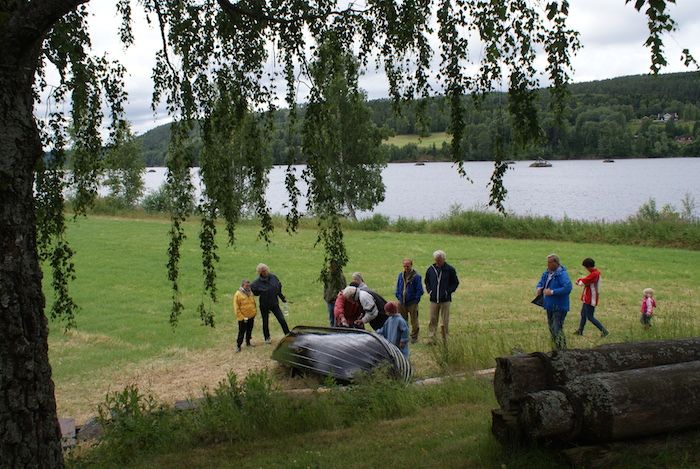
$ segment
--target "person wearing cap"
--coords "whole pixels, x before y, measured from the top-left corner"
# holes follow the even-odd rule
[[[276,275],[270,272],[267,265],[260,263],[256,268],[259,277],[251,284],[251,289],[253,294],[260,297],[260,310],[262,319],[264,340],[267,345],[271,343],[269,327],[269,315],[271,311],[279,323],[285,335],[289,333],[288,325],[280,308],[278,298],[286,304],[286,299],[282,292],[282,284]]]
[[[389,342],[399,348],[403,355],[407,358],[409,357],[409,338],[408,325],[404,319],[399,313],[397,302],[392,301],[385,304],[384,309],[387,319],[383,326],[374,332],[382,336]]]

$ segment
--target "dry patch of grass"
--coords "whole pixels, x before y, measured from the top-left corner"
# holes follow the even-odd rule
[[[97,346],[101,347],[124,348],[132,350],[142,350],[146,348],[145,345],[130,343],[117,337],[101,333],[88,332],[74,329],[63,332],[62,340],[56,342],[52,349],[52,353],[60,354],[63,350],[72,349],[87,348]]]
[[[120,391],[130,384],[134,384],[143,392],[152,394],[161,402],[172,404],[176,401],[201,396],[203,387],[212,388],[232,370],[239,376],[246,376],[249,372],[278,366],[270,359],[271,346],[259,346],[245,349],[239,354],[234,353],[234,348],[228,343],[219,343],[208,349],[190,350],[180,347],[167,349],[164,353],[153,359],[124,367],[102,370],[99,376],[90,376],[90,384],[83,382],[57,382],[56,391],[59,414],[76,418],[79,423],[96,414],[97,405],[103,402],[106,394],[110,392]]]
[[[228,342],[221,342],[207,349],[192,350],[181,347],[171,347],[155,358],[147,361],[100,371],[99,375],[88,376],[89,381],[56,382],[56,393],[59,415],[74,418],[80,423],[95,415],[97,406],[103,402],[107,393],[124,390],[127,385],[134,384],[143,392],[153,395],[161,402],[172,405],[179,400],[201,397],[203,388],[212,389],[232,371],[242,379],[251,372],[267,369],[274,374],[276,381],[282,389],[314,388],[322,385],[322,379],[314,376],[292,378],[288,370],[270,358],[276,344],[268,345],[257,344],[252,347],[243,347],[241,353],[235,353],[235,345]],[[415,379],[438,375],[440,370],[431,355],[431,347],[422,344],[412,346],[411,357]]]

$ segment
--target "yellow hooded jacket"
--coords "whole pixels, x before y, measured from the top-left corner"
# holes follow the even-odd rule
[[[248,295],[239,289],[235,293],[233,299],[233,307],[238,321],[242,321],[245,319],[250,319],[256,317],[256,305],[255,298],[253,294]]]

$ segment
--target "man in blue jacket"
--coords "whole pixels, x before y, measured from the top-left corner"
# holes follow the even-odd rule
[[[449,332],[449,311],[451,303],[452,295],[457,289],[459,282],[456,271],[452,266],[446,263],[446,256],[445,251],[438,250],[433,253],[434,263],[427,269],[425,277],[425,286],[430,298],[430,307],[429,338],[430,342],[434,344],[435,338],[435,334],[439,320],[440,314],[442,314],[443,339],[447,340]]]
[[[418,310],[418,305],[424,291],[422,285],[421,277],[413,268],[413,263],[412,259],[407,258],[403,260],[403,271],[398,274],[397,283],[395,294],[398,301],[398,310],[404,320],[408,322],[410,315],[411,333],[411,343],[417,343],[419,331]]]
[[[537,285],[537,294],[543,293],[543,307],[547,313],[548,324],[552,340],[556,350],[562,350],[566,349],[566,340],[563,328],[563,324],[570,307],[569,296],[572,289],[572,285],[565,267],[561,265],[560,258],[555,254],[551,254],[547,256],[547,269],[543,273],[540,280]]]

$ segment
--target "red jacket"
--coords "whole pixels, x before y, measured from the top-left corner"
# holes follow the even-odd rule
[[[361,318],[364,311],[359,303],[355,303],[346,299],[344,296],[342,291],[340,291],[336,298],[334,309],[334,315],[336,323],[336,327],[355,327],[353,325],[354,321]]]
[[[593,306],[597,306],[599,299],[600,270],[593,268],[590,272],[588,276],[578,279],[577,283],[583,284],[584,288],[581,297],[582,302]]]

